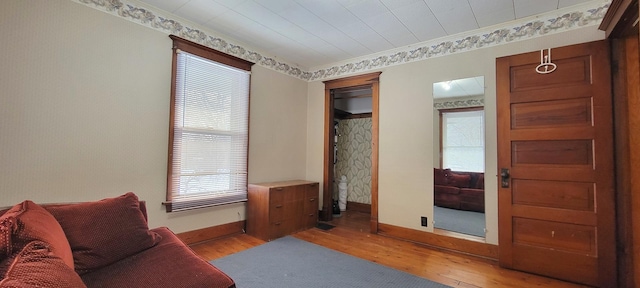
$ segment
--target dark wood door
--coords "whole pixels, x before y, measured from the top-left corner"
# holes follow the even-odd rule
[[[600,41],[551,49],[551,60],[558,68],[549,74],[539,74],[535,69],[541,62],[541,51],[497,58],[498,159],[499,177],[499,260],[501,266],[600,287],[616,287],[614,176],[612,116],[609,51],[608,42]]]

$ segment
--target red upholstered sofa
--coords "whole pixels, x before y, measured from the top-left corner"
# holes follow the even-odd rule
[[[459,172],[446,169],[434,168],[434,204],[440,207],[479,212],[484,212],[484,173],[476,172]]]
[[[8,209],[0,209],[0,287],[209,287],[236,287],[232,279],[197,255],[167,228],[148,229],[145,204],[131,192],[119,197],[84,203],[39,205],[27,200]]]

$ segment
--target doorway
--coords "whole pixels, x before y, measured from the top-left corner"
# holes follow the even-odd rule
[[[324,148],[323,187],[323,202],[321,216],[321,221],[331,221],[333,218],[333,196],[336,191],[335,163],[336,127],[335,123],[336,113],[336,92],[355,91],[363,90],[370,91],[371,97],[371,168],[370,192],[371,196],[370,201],[370,229],[372,233],[377,233],[378,229],[378,150],[379,96],[379,76],[381,72],[367,74],[334,80],[324,81],[325,87]]]

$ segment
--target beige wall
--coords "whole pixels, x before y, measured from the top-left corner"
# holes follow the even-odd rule
[[[306,100],[307,83],[254,64],[252,77],[250,117],[249,181],[253,183],[297,179],[305,179],[306,155],[307,98]]]
[[[0,44],[0,152],[0,207],[9,206],[27,199],[40,203],[87,201],[116,196],[131,190],[148,203],[150,227],[167,226],[177,233],[237,221],[244,218],[244,203],[186,212],[166,214],[161,204],[165,199],[171,65],[171,39],[165,34],[70,1],[40,1],[6,0],[0,4],[0,35],[4,39]],[[252,72],[249,180],[255,182],[305,177],[306,157],[307,82],[255,65]]]
[[[97,200],[133,191],[149,203],[150,226],[168,226],[177,233],[244,219],[244,205],[240,204],[178,213],[166,214],[161,204],[166,188],[166,173],[171,53],[171,41],[165,34],[70,1],[39,1],[5,0],[0,5],[0,35],[5,40],[0,43],[0,148],[0,206],[9,206],[28,198],[41,203]],[[432,217],[432,166],[434,155],[431,129],[433,122],[432,83],[450,79],[484,75],[486,84],[486,170],[487,242],[497,244],[497,178],[496,156],[495,57],[602,39],[604,34],[591,26],[564,33],[381,69],[380,100],[379,222],[425,231],[433,231],[420,226],[419,216]],[[324,85],[321,81],[307,82],[255,65],[252,74],[249,168],[249,182],[257,182],[298,178],[322,182],[323,158]]]
[[[432,232],[432,225],[426,228],[420,226],[420,216],[426,216],[432,219],[433,164],[437,155],[432,138],[434,115],[432,95],[432,83],[453,79],[484,75],[486,87],[485,94],[486,129],[486,194],[487,242],[494,244],[498,243],[497,214],[497,172],[495,59],[499,57],[549,48],[604,39],[604,34],[594,26],[588,27],[528,40],[395,66],[382,68],[380,79],[379,212],[379,222],[424,231]],[[309,83],[309,111],[308,118],[307,178],[322,178],[322,122],[324,87],[320,81]]]
[[[316,81],[308,83],[307,92],[308,90],[307,109],[307,142],[306,157],[307,161],[306,170],[306,178],[310,181],[316,181],[320,183],[319,203],[320,207],[324,200],[323,193],[323,174],[324,152],[324,103],[325,99],[324,90],[324,84],[320,81]]]

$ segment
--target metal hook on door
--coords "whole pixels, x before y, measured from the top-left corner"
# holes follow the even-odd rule
[[[557,66],[557,65],[551,62],[551,49],[549,48],[548,47],[547,52],[545,56],[544,49],[540,51],[540,63],[536,68],[536,72],[540,74],[547,74],[552,72],[556,70]]]

